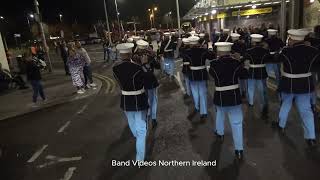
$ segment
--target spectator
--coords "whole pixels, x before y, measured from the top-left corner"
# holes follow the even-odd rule
[[[76,51],[74,43],[70,43],[68,47],[68,54],[69,54],[68,58],[67,65],[69,68],[69,72],[70,72],[73,84],[77,89],[77,93],[80,94],[86,93],[85,92],[83,78],[83,68],[85,64],[86,63],[84,58]]]
[[[27,78],[31,85],[32,85],[33,91],[33,107],[37,107],[37,100],[39,93],[41,97],[44,102],[46,99],[41,81],[42,77],[41,76],[40,69],[37,65],[34,59],[31,51],[27,51],[24,55],[24,57],[26,61],[26,70]]]
[[[83,69],[84,81],[85,79],[84,84],[86,88],[91,88],[91,87],[95,88],[96,86],[96,85],[93,81],[91,67],[91,60],[86,50],[84,49],[79,41],[76,41],[75,46],[76,44],[76,49],[77,51],[80,55],[82,57],[85,59],[85,65]],[[88,82],[89,80],[89,84]]]
[[[64,63],[64,67],[66,75],[70,75],[69,69],[67,65],[68,57],[68,49],[65,41],[61,41],[60,46],[60,54],[62,59]]]
[[[111,48],[110,50],[111,45],[109,39],[105,39],[103,44],[104,56],[104,61],[105,59],[108,63],[110,59],[110,52]],[[107,55],[107,60],[106,58]]]

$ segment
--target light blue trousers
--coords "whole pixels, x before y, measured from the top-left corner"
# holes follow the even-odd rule
[[[280,74],[279,65],[277,64],[268,64],[267,63],[266,68],[269,78],[272,73],[273,71],[274,73],[276,82],[277,86],[278,86],[280,79]]]
[[[147,122],[146,111],[125,111],[126,116],[127,116],[129,127],[131,131],[136,138],[136,160],[138,160],[143,161],[145,157],[146,139],[147,129]]]
[[[254,103],[254,98],[255,88],[257,87],[259,98],[260,96],[261,108],[268,104],[267,90],[266,79],[258,80],[252,79],[248,79],[248,100],[250,105],[253,105]]]
[[[184,79],[186,90],[187,95],[191,96],[191,92],[190,83],[189,77],[185,74],[184,75]]]
[[[148,89],[147,92],[149,104],[149,108],[148,115],[150,115],[152,120],[156,120],[157,118],[157,109],[158,101],[157,88],[153,88],[155,89]]]
[[[164,58],[163,64],[164,70],[168,75],[173,76],[174,74],[175,67],[175,63],[173,57],[172,59],[170,58]]]
[[[245,79],[240,79],[239,82],[240,86],[240,90],[241,94],[246,93],[247,93],[247,80]]]
[[[285,128],[288,116],[288,114],[291,108],[293,100],[294,98],[299,113],[302,120],[302,124],[304,131],[304,138],[307,139],[315,139],[315,133],[314,118],[313,113],[311,107],[310,98],[311,100],[311,95],[310,93],[304,94],[295,94],[281,93],[282,104],[281,105],[279,116],[279,126],[283,128]]]
[[[234,146],[235,150],[243,150],[243,114],[242,110],[241,105],[236,105],[238,106],[228,106],[226,107],[216,106],[216,132],[220,135],[224,135],[224,126],[225,114],[227,114],[228,115],[232,131],[233,140],[234,142]]]
[[[190,79],[190,85],[193,98],[195,107],[199,112],[200,109],[200,114],[203,115],[207,115],[207,85],[205,80],[201,81],[191,81]]]

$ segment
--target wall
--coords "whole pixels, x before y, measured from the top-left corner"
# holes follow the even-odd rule
[[[319,0],[315,0],[315,2],[311,4],[309,3],[305,3],[304,9],[304,13],[303,26],[307,28],[313,27],[320,24],[320,4]]]
[[[0,63],[2,64],[2,68],[9,70],[9,67],[8,62],[6,56],[5,50],[1,34],[0,37]]]

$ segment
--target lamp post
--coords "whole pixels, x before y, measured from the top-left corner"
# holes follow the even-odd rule
[[[122,35],[121,31],[120,18],[119,19],[120,12],[118,11],[118,7],[117,0],[115,0],[115,4],[117,16],[118,26],[119,26],[120,40],[122,36],[121,33]]]
[[[150,21],[152,21],[151,24],[151,28],[155,27],[156,29],[155,20],[155,12],[158,11],[158,7],[155,7],[147,10],[150,12]]]
[[[61,23],[62,23],[62,19],[63,15],[61,14],[59,14],[59,18]]]
[[[179,39],[181,37],[180,28],[181,27],[180,22],[180,13],[179,4],[179,0],[176,0],[177,15],[178,25],[178,31]]]
[[[108,15],[107,9],[106,0],[102,0],[104,1],[104,8],[106,20],[108,33],[109,42],[112,46],[111,34],[110,33],[110,29]]]
[[[45,53],[45,57],[46,59],[49,63],[49,72],[52,72],[53,70],[51,60],[49,54],[49,50],[48,46],[46,42],[46,39],[43,26],[41,19],[39,7],[39,4],[37,0],[34,0],[35,13],[36,13],[37,18],[35,18],[39,25],[39,29],[41,34],[42,43],[44,48]]]
[[[8,48],[6,40],[6,34],[4,31],[2,34],[2,24],[4,27],[5,19],[3,16],[0,16],[0,22],[1,26],[0,27],[1,27],[0,32],[0,34],[2,37],[5,49],[9,49]]]

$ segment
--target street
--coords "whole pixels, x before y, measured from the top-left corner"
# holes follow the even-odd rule
[[[285,136],[271,127],[271,121],[277,119],[280,105],[273,85],[270,82],[268,93],[270,103],[269,119],[264,121],[260,117],[260,111],[258,106],[249,109],[245,102],[243,106],[244,114],[244,125],[245,159],[242,164],[235,163],[231,129],[226,118],[225,140],[223,144],[217,143],[214,134],[214,128],[215,112],[212,99],[214,82],[208,81],[208,97],[209,113],[208,120],[201,124],[199,115],[188,117],[193,108],[191,98],[184,100],[183,95],[184,88],[182,86],[181,61],[176,62],[177,73],[175,81],[170,81],[156,72],[160,80],[158,114],[158,127],[154,129],[149,128],[147,143],[147,161],[171,160],[186,161],[217,161],[217,166],[198,167],[192,166],[180,166],[124,167],[112,167],[112,160],[126,161],[135,159],[135,140],[129,129],[125,116],[119,107],[120,99],[120,92],[112,73],[112,64],[103,62],[103,53],[100,45],[85,46],[94,62],[93,67],[94,77],[102,82],[102,87],[98,93],[89,97],[44,108],[37,111],[0,121],[0,180],[69,180],[95,180],[146,179],[151,180],[176,179],[193,179],[246,180],[250,179],[259,180],[303,180],[319,180],[320,154],[319,149],[309,151],[304,141],[300,117],[294,106],[289,117]],[[52,65],[58,69],[62,69],[62,62],[57,56]]]

